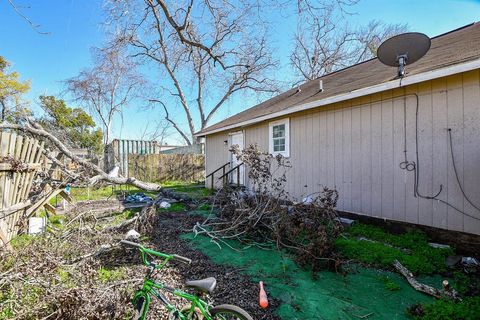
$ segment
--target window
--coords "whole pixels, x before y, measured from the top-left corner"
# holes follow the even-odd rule
[[[286,157],[289,157],[289,119],[285,119],[269,123],[269,152],[274,155],[281,154]]]

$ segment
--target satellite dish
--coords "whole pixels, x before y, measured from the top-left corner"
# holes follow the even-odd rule
[[[405,74],[405,65],[414,63],[425,55],[431,46],[431,41],[429,37],[422,33],[412,32],[410,33],[403,33],[390,38],[383,42],[379,47],[377,51],[377,57],[385,65],[398,67],[398,76],[402,78]]]

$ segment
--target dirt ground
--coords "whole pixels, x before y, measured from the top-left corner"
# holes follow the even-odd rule
[[[168,279],[169,284],[176,287],[182,287],[185,280],[191,280],[204,278],[214,276],[217,280],[217,287],[211,297],[216,304],[220,304],[227,303],[237,305],[245,309],[252,315],[254,319],[281,319],[273,313],[276,306],[276,301],[271,300],[269,308],[265,311],[258,306],[258,284],[251,281],[248,277],[241,274],[238,269],[217,265],[212,262],[207,256],[200,252],[193,249],[186,241],[182,240],[179,236],[187,231],[190,231],[197,221],[201,221],[203,217],[188,215],[182,212],[165,212],[156,216],[154,231],[150,240],[153,247],[161,251],[180,254],[193,260],[192,264],[189,266],[182,264],[176,264],[165,271],[160,278]],[[151,319],[167,319],[162,316],[157,314]]]

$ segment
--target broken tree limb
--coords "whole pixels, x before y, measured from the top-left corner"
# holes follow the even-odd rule
[[[101,245],[100,248],[94,251],[84,255],[78,257],[70,261],[65,261],[62,263],[69,264],[74,264],[78,262],[87,258],[94,257],[96,257],[100,255],[111,251],[115,249],[121,245],[119,243],[115,243],[113,244]]]
[[[46,130],[44,130],[42,126],[35,122],[30,121],[23,125],[7,123],[8,122],[0,123],[0,129],[11,129],[25,131],[35,136],[47,139],[66,156],[75,162],[95,173],[96,175],[89,180],[90,184],[95,184],[101,181],[106,181],[115,184],[126,184],[134,186],[144,190],[153,191],[160,191],[161,185],[141,181],[136,179],[133,177],[116,177],[109,175],[96,165],[90,162],[84,160],[72,153],[67,146],[66,146],[57,138]]]
[[[404,276],[412,287],[416,290],[432,296],[439,299],[442,298],[447,298],[455,300],[461,300],[458,294],[452,287],[448,290],[441,290],[419,282],[420,281],[416,280],[412,273],[397,260],[394,260],[393,265],[398,272]]]

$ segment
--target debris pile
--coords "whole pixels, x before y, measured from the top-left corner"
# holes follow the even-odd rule
[[[322,191],[309,196],[309,202],[293,203],[284,189],[286,181],[287,172],[290,167],[288,160],[281,156],[275,156],[261,152],[257,145],[252,145],[243,151],[233,148],[232,152],[249,168],[248,177],[254,188],[248,191],[237,189],[225,188],[216,195],[215,204],[220,207],[218,215],[208,217],[204,222],[195,226],[194,231],[198,234],[203,234],[207,235],[220,245],[228,245],[227,239],[235,239],[250,245],[267,246],[272,244],[281,249],[287,249],[295,252],[298,262],[303,265],[311,265],[314,271],[318,271],[325,261],[332,267],[336,266],[336,260],[333,255],[335,239],[340,235],[342,228],[335,210],[338,195],[337,191],[324,187]]]
[[[119,245],[119,241],[125,238],[139,238],[143,245],[167,253],[176,253],[191,258],[194,262],[189,266],[171,262],[158,274],[158,280],[168,286],[189,291],[184,285],[185,281],[215,276],[219,285],[211,297],[216,304],[227,303],[234,303],[244,308],[257,319],[279,319],[269,310],[265,311],[260,309],[255,298],[257,291],[256,283],[234,269],[213,264],[205,255],[191,248],[189,244],[180,238],[181,230],[186,230],[203,218],[173,212],[157,211],[153,204],[144,208],[132,216],[120,213],[106,215],[97,212],[87,213],[72,212],[61,223],[49,224],[47,232],[39,236],[23,235],[14,240],[15,252],[0,252],[0,318],[5,319],[130,319],[133,309],[130,301],[134,293],[141,285],[146,269],[141,262],[138,252]],[[168,314],[159,301],[153,301],[148,319],[168,319]],[[185,305],[185,301],[166,293],[168,299],[179,307]],[[276,301],[270,303],[275,307]]]

